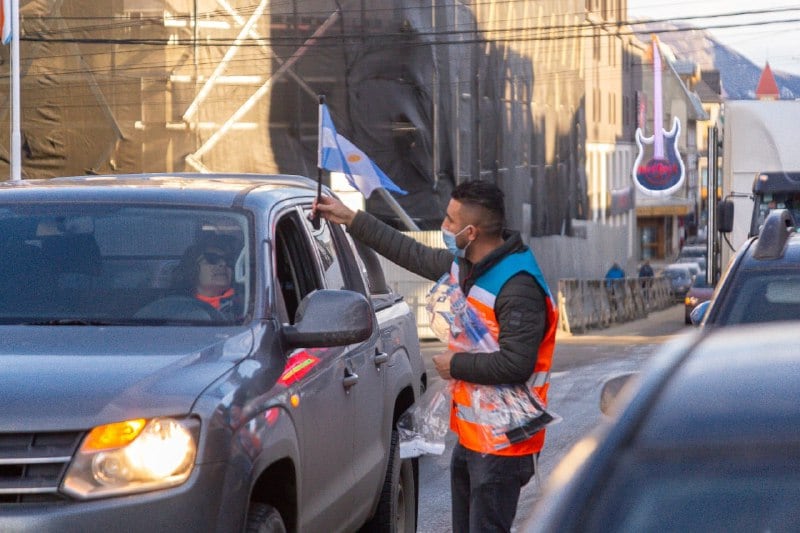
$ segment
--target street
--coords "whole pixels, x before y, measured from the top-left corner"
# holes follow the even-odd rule
[[[550,473],[571,446],[595,427],[603,416],[598,407],[601,387],[609,377],[640,369],[643,363],[667,340],[690,329],[683,321],[683,305],[674,305],[665,310],[652,313],[648,318],[581,335],[558,334],[554,356],[549,397],[549,408],[563,418],[562,422],[550,426],[545,446],[539,461],[540,477],[538,481],[544,486]],[[445,533],[451,531],[450,520],[449,457],[456,438],[451,432],[448,436],[446,451],[440,456],[423,456],[420,461],[420,496],[418,533]],[[539,487],[535,478],[523,489],[515,523],[519,524],[530,514],[539,494]],[[438,379],[431,363],[431,357],[443,349],[444,345],[438,342],[425,342],[422,349],[431,379]]]

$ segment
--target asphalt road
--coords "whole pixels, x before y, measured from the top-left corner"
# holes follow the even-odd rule
[[[558,333],[553,363],[549,406],[565,420],[549,428],[547,441],[539,461],[540,477],[527,485],[521,494],[516,524],[524,521],[535,504],[548,476],[571,446],[595,427],[602,417],[598,409],[599,390],[606,379],[616,374],[637,370],[667,340],[692,328],[684,324],[683,305],[674,305],[664,310],[652,313],[647,318],[581,334]],[[423,456],[420,461],[420,501],[418,533],[449,533],[450,529],[449,457],[456,438],[451,432],[446,442],[447,448],[442,456]],[[443,342],[423,342],[422,350],[431,379],[438,379],[430,358],[445,349]]]

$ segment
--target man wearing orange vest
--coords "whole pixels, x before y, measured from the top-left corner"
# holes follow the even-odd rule
[[[544,443],[544,430],[530,437],[487,443],[476,420],[472,415],[468,391],[471,385],[525,384],[546,401],[557,320],[557,308],[531,251],[522,241],[519,233],[505,230],[504,194],[495,184],[478,180],[461,183],[453,190],[442,226],[443,239],[448,249],[431,248],[418,242],[362,211],[354,212],[334,198],[321,197],[315,210],[330,221],[346,225],[349,233],[392,261],[428,279],[437,280],[449,270],[471,303],[480,313],[501,348],[493,353],[470,353],[451,350],[433,357],[441,378],[454,380],[451,426],[459,437],[451,459],[452,522],[453,532],[509,532],[514,519],[521,489],[534,474],[534,455],[539,453]]]

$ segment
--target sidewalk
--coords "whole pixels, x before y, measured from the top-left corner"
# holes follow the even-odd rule
[[[556,337],[558,343],[585,343],[589,342],[602,343],[639,343],[661,341],[670,336],[688,331],[693,327],[684,324],[684,304],[675,304],[665,309],[649,313],[648,317],[624,323],[614,324],[604,329],[589,329],[582,333],[568,333],[558,329]]]

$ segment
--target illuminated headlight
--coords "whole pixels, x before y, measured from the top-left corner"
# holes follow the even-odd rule
[[[195,420],[178,420],[170,418],[155,418],[150,420],[136,419],[96,427],[87,435],[67,472],[63,485],[63,490],[74,497],[88,499],[168,488],[183,483],[189,476],[193,468],[196,454],[199,423]]]
[[[698,302],[698,298],[693,296],[688,298],[688,295],[685,299],[685,305],[690,306],[695,306]]]

